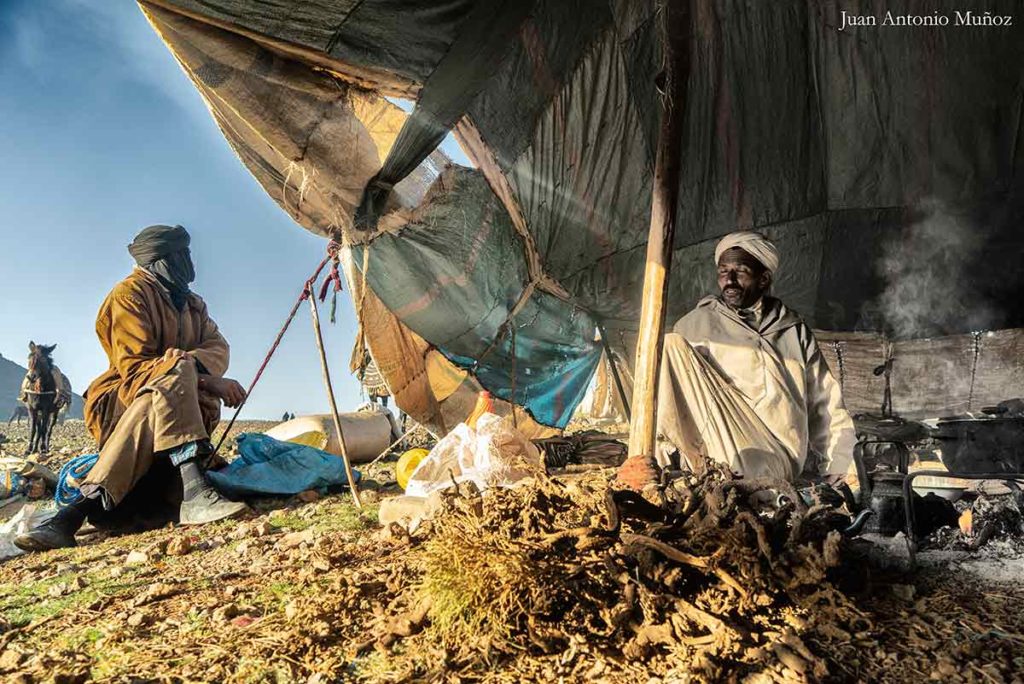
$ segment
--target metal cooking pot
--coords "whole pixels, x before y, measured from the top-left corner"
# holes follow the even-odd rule
[[[1021,472],[1024,468],[1024,416],[1011,417],[961,418],[942,419],[933,427],[929,427],[929,436],[940,443],[942,461],[948,470],[968,474],[978,473]]]

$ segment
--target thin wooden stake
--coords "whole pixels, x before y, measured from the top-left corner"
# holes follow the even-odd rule
[[[661,8],[663,25],[664,65],[664,92],[661,97],[662,110],[652,193],[652,209],[646,256],[646,263],[634,376],[634,388],[628,454],[650,462],[653,458],[656,430],[657,385],[663,339],[662,332],[665,320],[666,286],[670,272],[680,184],[686,89],[688,74],[690,26],[689,15],[689,0],[666,0]]]
[[[607,339],[607,334],[603,324],[599,329],[605,353],[608,359],[611,373],[619,395],[627,421],[631,422],[632,418],[631,413],[630,403],[624,388],[615,358],[615,355]]]
[[[346,475],[354,502],[357,508],[362,508],[357,485],[353,473],[347,453],[347,449],[334,394],[327,359],[323,342],[315,295],[311,284],[307,291],[310,304],[312,321],[315,335],[315,339],[320,358],[323,377],[335,427],[338,435],[340,449]]]

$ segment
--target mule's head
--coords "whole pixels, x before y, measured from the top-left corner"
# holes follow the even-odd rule
[[[52,353],[57,345],[37,345],[30,340],[28,362],[28,377],[30,381],[35,381],[42,377],[50,375],[52,365]]]

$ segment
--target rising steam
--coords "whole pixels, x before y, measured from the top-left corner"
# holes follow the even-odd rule
[[[976,285],[980,281],[974,263],[983,245],[983,239],[966,218],[951,212],[939,201],[927,200],[919,207],[924,216],[919,222],[907,226],[900,235],[884,246],[882,258],[876,262],[876,269],[884,284],[884,292],[863,308],[862,326],[884,330],[895,338],[918,338],[972,330],[988,330],[999,326],[1003,318],[987,301]]]

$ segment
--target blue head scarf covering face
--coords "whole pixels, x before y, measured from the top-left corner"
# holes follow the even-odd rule
[[[128,247],[129,252],[139,266],[153,274],[168,292],[174,305],[179,311],[184,308],[189,292],[189,284],[195,280],[195,272],[189,248],[190,236],[182,226],[153,225],[143,229]]]

